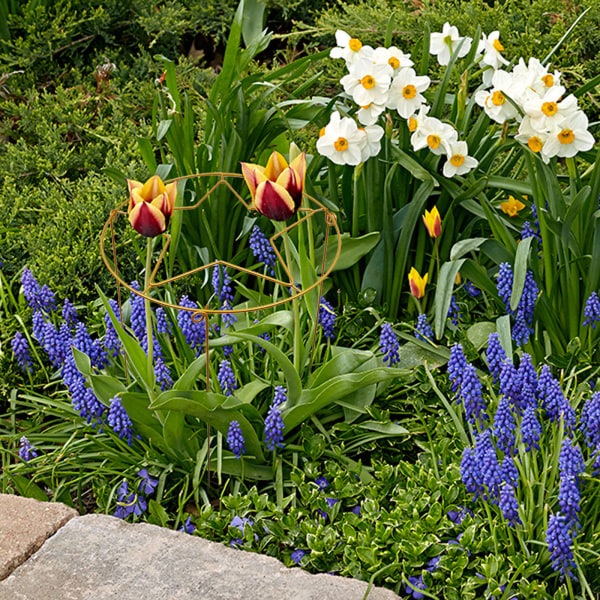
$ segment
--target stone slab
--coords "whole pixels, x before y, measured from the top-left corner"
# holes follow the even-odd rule
[[[88,515],[73,519],[44,544],[41,549],[0,584],[0,600],[257,600],[362,600],[367,588],[365,582],[324,574],[312,575],[299,568],[288,568],[276,559],[235,549],[194,536],[148,524],[130,524],[108,515]],[[386,589],[372,588],[367,600],[397,600],[398,596]]]
[[[6,494],[0,494],[0,580],[4,579],[17,567],[41,547],[46,540],[71,519],[78,515],[77,511],[59,503],[42,502],[38,500]]]

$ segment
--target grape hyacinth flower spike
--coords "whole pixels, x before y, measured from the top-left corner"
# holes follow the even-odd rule
[[[384,355],[382,360],[390,367],[399,362],[399,342],[397,337],[392,328],[391,324],[387,323],[382,324],[379,344],[380,350]]]

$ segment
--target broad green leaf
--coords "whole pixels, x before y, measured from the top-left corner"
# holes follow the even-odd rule
[[[272,467],[258,464],[242,456],[239,461],[234,455],[229,456],[225,455],[222,459],[219,466],[217,458],[211,458],[211,470],[216,471],[217,467],[220,466],[221,472],[230,475],[238,477],[242,477],[254,480],[270,481],[274,478]]]
[[[496,320],[496,328],[499,335],[499,340],[501,345],[505,352],[507,357],[513,357],[512,339],[510,323],[510,315],[503,315]]]
[[[396,156],[398,163],[413,176],[421,181],[430,183],[434,187],[439,186],[438,180],[434,178],[429,171],[425,168],[417,161],[408,154],[399,148],[394,148],[394,153]]]
[[[185,414],[177,411],[167,411],[163,420],[163,439],[171,451],[178,455],[183,459],[187,454],[185,444],[186,434],[184,433],[185,427]]]
[[[340,353],[336,353],[334,357],[326,363],[315,370],[310,376],[307,387],[309,388],[316,387],[336,376],[355,371],[361,365],[365,362],[373,358],[373,353],[369,352],[343,348]]]
[[[193,361],[175,383],[173,384],[172,389],[177,390],[187,390],[194,389],[201,374],[205,373],[206,367],[206,354],[202,354]]]
[[[510,306],[511,310],[515,311],[519,304],[523,292],[529,258],[529,254],[531,243],[534,237],[528,237],[518,244],[515,258],[513,286],[510,302]]]
[[[457,274],[463,266],[465,259],[460,259],[455,261],[450,261],[443,264],[438,277],[435,296],[435,336],[440,339],[444,331],[453,291]]]
[[[446,363],[449,357],[441,347],[434,348],[426,342],[421,342],[417,340],[411,340],[400,347],[398,352],[399,356],[399,360],[398,367],[402,369],[411,369],[425,364],[426,363],[430,365],[434,368],[438,368]]]
[[[450,254],[450,260],[453,261],[457,260],[461,258],[465,255],[477,249],[484,243],[488,241],[488,238],[469,238],[471,239],[462,240],[455,243],[452,247]]]
[[[283,409],[282,415],[286,431],[290,431],[303,422],[338,399],[342,399],[347,395],[372,384],[407,375],[405,370],[384,367],[370,370],[363,373],[351,373],[332,378],[331,380],[315,388],[303,390],[298,403]]]
[[[29,479],[21,475],[12,473],[8,473],[7,476],[11,479],[20,495],[24,497],[37,499],[43,502],[48,502],[49,498],[43,490]]]
[[[360,424],[359,427],[366,430],[373,431],[384,434],[387,436],[401,435],[405,435],[410,433],[407,429],[395,423],[390,422],[388,423],[383,423],[375,421],[367,421]]]
[[[179,411],[185,414],[197,417],[226,436],[231,422],[236,419],[240,425],[245,440],[247,454],[253,456],[262,463],[264,459],[260,442],[253,426],[247,418],[245,413],[248,408],[253,409],[233,396],[229,397],[219,394],[203,391],[186,391],[168,390],[159,395],[150,406],[151,409]]]
[[[240,332],[231,332],[230,337],[238,338],[253,342],[264,348],[269,355],[277,362],[283,374],[286,381],[288,392],[287,406],[292,406],[299,400],[302,389],[301,381],[298,373],[289,359],[273,344],[259,337]]]
[[[235,392],[236,397],[243,403],[247,404],[251,404],[256,396],[263,390],[271,386],[269,383],[256,379],[243,386],[243,387]]]
[[[245,0],[245,4],[243,16],[242,30],[242,34],[244,42],[247,47],[260,35],[264,24],[264,14],[266,6],[264,3],[259,0]]]
[[[336,262],[333,271],[345,270],[358,263],[361,258],[367,254],[378,244],[380,237],[380,232],[372,232],[357,238],[352,238],[348,232],[341,235],[341,248],[338,260]],[[325,272],[327,272],[333,263],[338,249],[338,239],[332,230],[329,237],[327,247],[327,254],[325,266]],[[323,256],[324,246],[315,249],[315,265],[318,273],[322,273]]]
[[[466,335],[469,340],[477,350],[480,350],[487,345],[490,334],[496,332],[496,324],[489,322],[480,322],[474,324],[467,330]]]

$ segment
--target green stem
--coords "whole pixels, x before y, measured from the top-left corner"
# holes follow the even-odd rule
[[[147,370],[148,390],[150,397],[152,402],[154,398],[154,379],[153,356],[153,338],[151,312],[150,299],[144,298],[145,306],[146,329],[147,343]],[[152,268],[152,254],[153,238],[148,237],[147,241],[146,258],[144,294],[149,295],[150,280]]]
[[[303,357],[303,350],[302,335],[298,302],[294,299],[292,302],[294,317],[294,337],[293,344],[294,348],[293,359],[293,363],[296,370],[301,374],[301,368]],[[293,278],[292,267],[292,256],[289,245],[290,243],[287,231],[282,234],[284,245],[284,250],[286,258],[286,263],[290,272],[290,274]],[[297,293],[293,287],[290,292],[294,297]]]

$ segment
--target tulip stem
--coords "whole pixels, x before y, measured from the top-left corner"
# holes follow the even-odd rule
[[[300,319],[298,303],[295,298],[292,302],[294,317],[294,337],[293,344],[294,346],[293,361],[294,366],[298,373],[300,373],[301,358],[303,346],[302,341],[302,334],[300,324]],[[286,258],[286,263],[293,279],[292,257],[289,245],[288,231],[283,231],[284,250]],[[295,282],[292,280],[292,286],[290,293],[295,296],[296,295]]]
[[[144,298],[145,304],[146,334],[147,338],[147,371],[148,389],[151,401],[153,400],[154,392],[153,346],[153,338],[152,323],[150,302],[149,297]],[[148,296],[149,292],[151,278],[152,252],[153,238],[149,237],[147,239],[145,277],[144,294]]]

